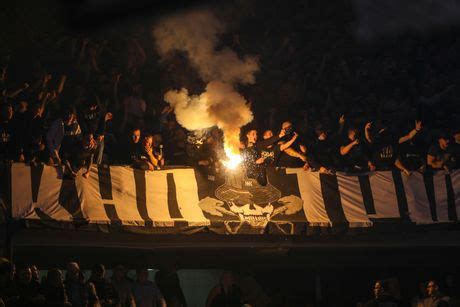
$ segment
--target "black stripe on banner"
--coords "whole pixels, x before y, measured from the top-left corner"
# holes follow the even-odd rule
[[[134,173],[135,186],[136,190],[136,199],[137,207],[139,214],[141,217],[145,222],[145,226],[153,226],[153,221],[149,218],[147,209],[146,198],[146,187],[145,170],[133,169]]]
[[[370,183],[370,180],[368,175],[360,175],[362,176],[358,176],[361,192],[362,193],[364,206],[366,210],[366,214],[376,214],[372,191]]]
[[[104,204],[104,208],[106,213],[112,224],[118,225],[121,224],[121,220],[117,214],[115,206],[112,204]]]
[[[110,169],[109,167],[104,167],[100,164],[98,167],[98,174],[99,184],[100,194],[102,199],[112,200],[113,199],[112,190],[111,178]]]
[[[34,166],[31,165],[30,169],[31,173],[31,182],[32,196],[33,202],[37,202],[41,179],[43,173],[44,165],[40,165]]]
[[[59,198],[58,203],[63,207],[71,214],[74,220],[83,220],[83,217],[81,209],[80,201],[78,195],[77,187],[76,186],[75,179],[63,179],[62,182],[59,194]]]
[[[457,213],[456,211],[455,196],[451,177],[449,173],[445,175],[447,194],[448,213],[448,217],[450,221],[457,221],[458,219]]]
[[[407,200],[403,184],[401,172],[398,170],[393,170],[392,172],[392,176],[394,183],[398,206],[401,219],[405,220],[409,219],[409,213]]]
[[[436,209],[435,193],[434,186],[434,182],[433,173],[431,172],[425,172],[423,176],[426,191],[428,200],[430,205],[430,209],[433,221],[438,221]]]
[[[34,211],[36,215],[41,219],[39,220],[48,221],[54,220],[53,218],[44,212],[39,208],[34,208]]]
[[[334,224],[344,225],[348,224],[342,207],[340,195],[337,178],[335,175],[319,174],[323,199],[325,206],[326,211],[331,222],[334,227]]]
[[[176,188],[174,177],[173,173],[167,173],[167,177],[168,197],[168,205],[169,213],[171,218],[184,218],[181,214],[179,209],[179,205],[177,201]]]

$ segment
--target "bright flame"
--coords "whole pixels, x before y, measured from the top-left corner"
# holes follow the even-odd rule
[[[238,153],[237,153],[229,147],[228,146],[224,146],[224,149],[226,154],[227,160],[222,161],[223,165],[229,169],[233,169],[237,168],[240,163],[241,163],[242,159],[241,155]]]

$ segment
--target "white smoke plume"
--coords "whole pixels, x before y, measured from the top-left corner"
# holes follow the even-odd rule
[[[225,144],[235,152],[239,147],[239,137],[240,127],[252,121],[253,115],[245,98],[235,91],[231,85],[218,81],[213,81],[207,84],[205,92],[200,95],[189,95],[187,89],[184,88],[179,91],[171,90],[166,93],[164,99],[174,108],[177,120],[181,125],[189,130],[197,130],[217,126],[223,131],[224,135]]]
[[[203,81],[208,82],[216,80],[232,84],[240,83],[243,84],[252,84],[255,82],[254,73],[259,70],[257,58],[253,56],[246,56],[241,60],[235,52],[228,48],[217,50],[220,35],[225,32],[225,26],[210,10],[197,10],[189,11],[167,17],[159,21],[154,28],[153,33],[156,43],[157,50],[160,56],[165,60],[171,54],[178,51],[186,53],[192,65],[198,72]]]
[[[224,132],[225,145],[234,153],[239,153],[239,135],[241,127],[252,121],[253,115],[245,98],[234,89],[236,84],[252,84],[256,81],[254,75],[259,69],[257,58],[252,56],[239,57],[235,52],[228,48],[217,49],[219,42],[219,37],[225,30],[225,26],[210,10],[193,10],[164,18],[155,25],[153,32],[158,53],[165,60],[175,52],[182,52],[186,54],[191,64],[197,71],[202,80],[208,83],[204,92],[200,95],[189,95],[188,90],[183,87],[180,91],[170,90],[165,94],[164,99],[174,108],[177,120],[185,128],[192,131],[217,126]]]

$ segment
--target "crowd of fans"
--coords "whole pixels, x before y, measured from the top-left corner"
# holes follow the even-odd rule
[[[459,114],[456,99],[459,88],[457,84],[457,28],[443,29],[443,35],[423,35],[407,33],[391,39],[369,44],[357,44],[352,31],[354,20],[350,7],[326,6],[313,2],[306,12],[302,1],[295,1],[289,6],[278,3],[260,6],[256,0],[242,5],[240,27],[222,38],[222,42],[241,54],[259,54],[262,67],[255,85],[241,89],[251,103],[256,118],[250,127],[244,127],[241,135],[242,149],[248,168],[272,166],[299,167],[328,174],[338,170],[352,172],[398,169],[408,175],[412,172],[444,169],[448,171],[459,167],[460,137]],[[44,163],[63,166],[65,176],[75,177],[82,167],[81,175],[87,177],[91,164],[129,164],[144,170],[154,170],[169,165],[185,165],[197,167],[211,174],[218,174],[222,169],[222,133],[215,128],[194,135],[181,127],[175,119],[174,112],[161,98],[169,88],[187,87],[192,92],[200,92],[204,87],[193,69],[182,55],[172,56],[168,63],[158,61],[149,26],[136,26],[86,37],[65,35],[37,51],[39,61],[25,61],[17,55],[4,56],[1,61],[0,160],[25,162],[33,164]],[[326,22],[317,20],[330,15],[336,17]],[[299,39],[307,34],[311,45]],[[289,16],[290,23],[283,23],[281,16]]]
[[[137,269],[134,278],[130,277],[128,269],[122,265],[116,265],[111,271],[111,276],[106,276],[106,270],[103,264],[94,265],[88,278],[85,277],[78,263],[70,261],[64,271],[55,267],[41,273],[36,265],[18,264],[14,265],[4,258],[0,258],[0,306],[125,306],[129,307],[140,306],[144,307],[167,306],[186,307],[187,303],[175,265],[169,265],[155,272],[154,281],[149,280],[149,269]],[[280,289],[275,285],[265,285],[257,280],[256,276],[247,272],[224,271],[216,285],[210,289],[204,307],[244,307],[283,306],[289,307],[306,306],[346,306],[352,297],[340,296],[338,300],[326,292],[322,294],[318,293],[287,294],[283,292],[293,286],[290,282]],[[392,277],[375,281],[374,287],[368,291],[368,298],[351,304],[358,307],[387,306],[395,307],[402,306],[425,307],[460,306],[460,298],[454,274],[447,274],[440,282],[434,278],[419,282],[417,290],[409,292],[407,297],[402,297],[398,278]],[[309,298],[312,294],[315,298]]]

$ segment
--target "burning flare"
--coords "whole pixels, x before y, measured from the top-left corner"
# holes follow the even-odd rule
[[[222,162],[225,167],[232,170],[236,169],[242,161],[242,159],[241,155],[230,148],[231,147],[224,146],[225,153],[227,158],[227,160],[223,160]]]

